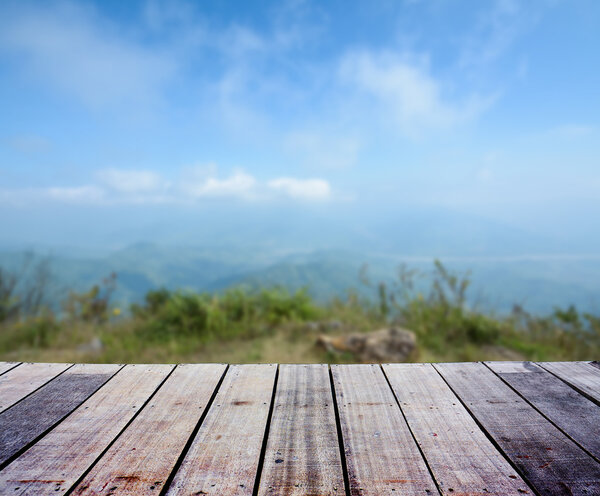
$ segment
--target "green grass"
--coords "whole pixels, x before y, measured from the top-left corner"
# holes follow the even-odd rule
[[[531,315],[517,306],[509,316],[487,313],[466,306],[469,276],[449,272],[437,261],[425,294],[416,290],[418,273],[401,268],[397,283],[390,287],[382,283],[373,287],[373,299],[361,298],[356,290],[323,304],[312,299],[306,290],[291,292],[279,287],[256,289],[233,288],[221,293],[200,293],[160,289],[147,292],[144,302],[127,309],[114,308],[109,304],[116,278],[111,277],[86,292],[69,294],[62,306],[63,310],[59,316],[42,305],[20,310],[18,298],[0,287],[0,314],[10,316],[0,323],[0,360],[108,362],[351,362],[356,359],[350,354],[330,354],[314,345],[320,333],[339,334],[375,330],[388,325],[399,325],[415,332],[419,347],[414,359],[421,361],[464,361],[500,359],[563,360],[597,359],[600,352],[600,316],[581,314],[573,307],[558,309],[546,316]]]

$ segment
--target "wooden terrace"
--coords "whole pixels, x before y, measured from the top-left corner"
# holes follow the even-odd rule
[[[354,365],[234,365],[216,364],[144,365],[0,363],[0,495],[9,495],[372,495],[600,495],[600,368],[589,362],[490,362],[474,363]]]

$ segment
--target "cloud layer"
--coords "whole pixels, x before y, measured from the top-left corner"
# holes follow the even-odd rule
[[[219,177],[216,166],[212,166],[192,168],[176,180],[170,180],[153,171],[145,170],[124,170],[111,168],[95,172],[97,183],[74,186],[53,186],[41,188],[7,189],[0,189],[0,202],[12,204],[27,204],[31,202],[48,200],[73,204],[113,204],[117,203],[138,204],[166,203],[168,204],[200,202],[209,199],[229,199],[245,201],[290,201],[321,202],[333,199],[332,188],[327,180],[319,178],[306,178],[281,177],[261,181],[240,169],[235,170],[227,176]]]
[[[78,204],[206,203],[218,199],[233,199],[246,205],[258,201],[318,202],[351,199],[357,203],[383,199],[398,208],[403,203],[440,205],[482,211],[495,201],[494,216],[512,207],[520,218],[519,204],[552,204],[568,190],[575,200],[583,195],[597,202],[598,166],[598,72],[590,63],[598,37],[593,8],[574,8],[555,0],[492,0],[488,2],[373,2],[368,5],[288,0],[249,6],[210,2],[142,0],[121,8],[115,2],[60,0],[6,0],[0,3],[0,97],[0,201],[9,205],[51,202]],[[241,168],[220,170],[211,165],[173,171],[172,164],[198,163],[240,164]],[[493,162],[484,158],[494,152]]]
[[[267,182],[267,186],[278,193],[291,198],[305,200],[326,200],[330,198],[331,194],[331,189],[328,182],[322,179],[308,179],[304,180],[286,177],[271,180]]]
[[[463,101],[454,101],[442,95],[442,84],[428,72],[425,60],[411,60],[411,56],[402,56],[389,52],[380,53],[364,50],[349,53],[344,56],[340,68],[341,76],[359,91],[370,97],[377,106],[379,115],[387,115],[395,121],[403,134],[412,135],[433,128],[447,128],[473,119],[480,115],[492,102],[491,98],[483,99],[473,94]]]
[[[134,39],[128,39],[108,20],[104,18],[90,5],[66,2],[34,6],[23,2],[23,8],[7,8],[3,13],[4,20],[0,22],[0,49],[20,57],[21,63],[20,69],[73,96],[85,104],[95,108],[135,103],[146,105],[156,100],[164,86],[173,76],[176,68],[174,61],[159,50],[144,46]]]

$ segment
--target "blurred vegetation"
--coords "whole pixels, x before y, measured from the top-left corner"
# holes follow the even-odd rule
[[[218,293],[201,293],[160,289],[148,291],[144,301],[125,310],[111,305],[111,297],[119,281],[114,273],[86,292],[69,292],[59,310],[53,310],[45,303],[51,276],[46,261],[27,260],[21,270],[12,272],[0,269],[0,360],[120,362],[190,362],[213,361],[236,362],[352,362],[355,358],[350,354],[333,355],[315,346],[317,336],[322,333],[335,334],[369,331],[396,324],[413,331],[417,335],[419,361],[468,361],[494,359],[568,360],[597,359],[600,353],[600,316],[579,313],[575,307],[557,308],[548,316],[532,315],[517,305],[509,315],[498,315],[468,306],[466,297],[470,282],[469,274],[450,273],[438,260],[429,274],[402,266],[393,285],[370,283],[367,266],[361,272],[361,282],[372,289],[373,298],[363,298],[350,289],[345,298],[335,298],[324,304],[317,303],[306,290],[290,292],[280,287],[257,289],[237,287]]]

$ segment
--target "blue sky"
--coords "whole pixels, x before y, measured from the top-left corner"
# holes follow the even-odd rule
[[[398,211],[437,208],[472,214],[543,234],[562,229],[566,233],[598,228],[600,201],[600,3],[594,0],[543,0],[312,2],[299,0],[270,2],[180,1],[151,1],[51,2],[2,1],[0,11],[0,214],[14,220],[4,238],[17,240],[23,224],[37,229],[55,211],[65,226],[91,211],[99,223],[113,223],[115,229],[126,229],[131,222],[185,210],[190,215],[225,203],[232,214],[273,207],[342,212],[363,209],[392,216]]]

